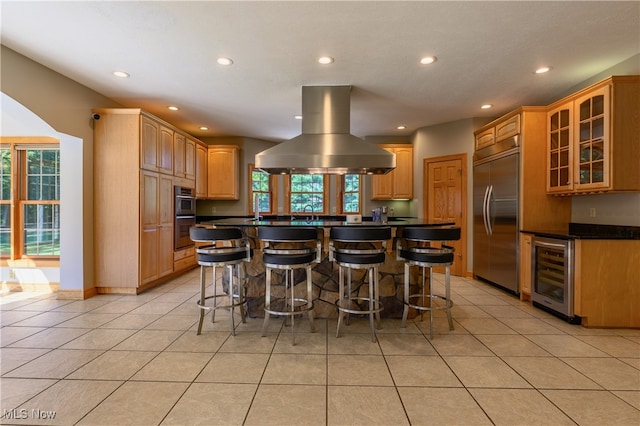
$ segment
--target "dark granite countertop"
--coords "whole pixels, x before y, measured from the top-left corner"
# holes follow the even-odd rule
[[[291,220],[290,216],[283,216],[279,217],[263,217],[260,221],[252,217],[232,217],[212,219],[213,218],[199,218],[198,223],[202,225],[230,226],[243,227],[266,226],[299,226],[324,227],[353,226],[382,226],[386,225],[394,227],[419,226],[435,226],[454,225],[450,222],[442,223],[430,223],[423,219],[419,218],[389,218],[386,224],[371,221],[371,218],[363,217],[362,223],[348,223],[345,216],[325,217],[321,217],[315,220],[308,220],[303,218]]]
[[[640,239],[640,227],[619,225],[586,224],[582,223],[569,223],[566,230],[525,229],[520,232],[525,233],[529,233],[541,237],[567,239]]]

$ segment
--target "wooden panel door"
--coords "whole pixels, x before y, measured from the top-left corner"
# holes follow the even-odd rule
[[[158,216],[159,202],[159,178],[158,173],[146,171],[141,171],[141,235],[140,258],[140,284],[143,285],[158,278],[158,230],[159,220]]]
[[[454,263],[451,267],[451,275],[466,276],[466,174],[466,154],[452,156],[424,159],[425,215],[428,222],[453,222],[461,228],[461,240],[450,243],[455,249]]]
[[[159,125],[155,122],[144,116],[141,116],[141,143],[140,147],[141,151],[140,157],[141,161],[140,168],[157,172],[158,156]]]
[[[409,147],[396,148],[392,151],[396,154],[396,159],[397,167],[392,173],[394,174],[393,191],[393,197],[396,199],[413,199],[413,146],[407,146]]]
[[[158,171],[169,174],[173,174],[173,156],[174,134],[173,130],[164,126],[160,126],[160,138],[158,148]]]
[[[239,148],[236,146],[227,146],[221,145],[219,146],[209,146],[208,151],[208,183],[207,188],[208,194],[208,198],[212,199],[229,200],[239,200]]]
[[[190,180],[195,180],[196,176],[196,143],[194,140],[187,138],[184,151],[184,169],[185,177]]]
[[[174,230],[174,215],[173,202],[174,198],[173,191],[173,180],[170,176],[160,175],[159,179],[158,208],[158,215],[159,219],[158,228],[158,245],[157,249],[158,275],[159,278],[169,274],[173,272]]]
[[[173,168],[173,172],[174,176],[179,177],[185,177],[185,155],[186,137],[181,134],[176,132],[174,135],[173,150],[173,159],[174,163]]]
[[[207,150],[206,146],[203,146],[197,143],[196,148],[196,182],[195,180],[196,196],[198,198],[203,198],[207,197],[207,165],[208,159]]]

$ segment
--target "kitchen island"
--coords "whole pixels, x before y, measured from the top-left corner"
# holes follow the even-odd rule
[[[254,251],[254,258],[246,264],[248,311],[250,317],[262,317],[264,313],[265,269],[262,259],[261,244],[257,237],[257,228],[264,226],[288,226],[315,227],[318,231],[318,237],[322,242],[323,260],[314,266],[312,271],[314,288],[314,309],[317,318],[336,318],[337,311],[334,303],[338,298],[338,269],[328,258],[330,228],[342,226],[390,226],[392,230],[392,239],[387,242],[387,254],[385,263],[379,268],[380,280],[380,298],[384,307],[382,317],[401,318],[404,305],[402,299],[404,280],[404,262],[396,260],[395,242],[399,229],[409,226],[450,226],[454,223],[431,223],[419,218],[390,218],[386,224],[364,220],[360,223],[349,223],[342,217],[326,217],[312,220],[273,216],[259,219],[242,217],[200,221],[199,226],[228,227],[236,227],[241,228],[249,240]],[[368,291],[364,281],[365,275],[364,271],[352,270],[353,291],[362,296]],[[419,278],[418,268],[412,268],[410,282],[413,286],[418,284]],[[304,287],[304,272],[295,275],[295,285]],[[282,286],[280,270],[273,273],[273,282]],[[223,282],[225,288],[229,283]]]

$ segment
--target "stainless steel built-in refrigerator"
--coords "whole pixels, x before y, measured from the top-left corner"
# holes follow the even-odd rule
[[[491,154],[486,157],[474,161],[473,185],[474,189],[474,227],[473,242],[474,246],[473,269],[476,276],[495,284],[516,294],[519,294],[518,279],[519,224],[518,219],[519,197],[519,149],[515,138],[513,143],[503,145],[506,151]]]

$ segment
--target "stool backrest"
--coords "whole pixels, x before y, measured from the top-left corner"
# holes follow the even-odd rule
[[[460,239],[461,231],[459,227],[407,227],[402,230],[401,238],[413,241],[430,241],[437,242],[456,241]]]
[[[250,261],[253,253],[248,240],[239,228],[210,228],[198,226],[190,227],[190,237],[193,242],[202,243],[196,247],[196,252],[199,263],[204,262],[223,262],[244,260]]]
[[[372,242],[376,241],[385,242],[391,238],[391,228],[387,227],[371,226],[372,227],[360,226],[346,226],[344,227],[333,227],[330,231],[330,239],[335,241],[350,242]]]
[[[314,241],[318,239],[318,233],[316,228],[312,227],[274,227],[266,226],[258,228],[258,238],[263,241],[282,242],[299,242]]]
[[[237,228],[208,228],[195,226],[190,228],[190,237],[193,242],[213,242],[225,240],[240,240],[244,238],[241,230]]]
[[[319,263],[322,255],[321,246],[321,242],[318,236],[318,230],[314,227],[278,227],[263,226],[258,228],[258,239],[265,243],[264,252],[273,255],[297,255],[314,253],[315,257],[314,262]],[[311,242],[315,243],[315,248],[309,247]]]

